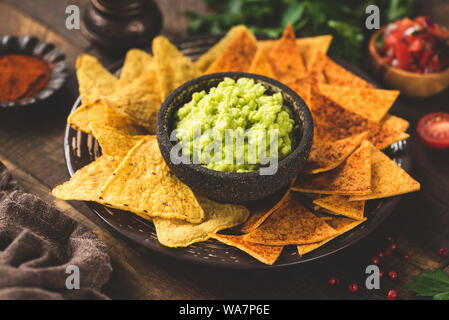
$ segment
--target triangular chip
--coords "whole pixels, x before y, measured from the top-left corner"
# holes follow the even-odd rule
[[[360,147],[338,167],[331,171],[314,175],[305,175],[298,178],[296,184],[291,188],[294,190],[309,193],[328,194],[351,195],[365,195],[371,193],[371,148],[368,142],[364,141]]]
[[[59,199],[66,200],[95,201],[99,201],[100,190],[109,177],[121,162],[121,158],[103,155],[93,162],[77,171],[70,180],[61,185],[54,188],[52,192],[53,196]]]
[[[117,156],[124,157],[129,151],[133,147],[145,136],[141,135],[137,135],[133,136],[127,134],[112,127],[106,126],[96,126],[94,122],[92,125],[92,134],[97,140],[102,149],[102,153],[111,156]]]
[[[258,244],[250,242],[243,240],[242,236],[229,235],[217,234],[210,234],[210,237],[228,245],[235,247],[245,252],[253,257],[258,260],[266,264],[270,265],[274,264],[282,252],[283,246],[274,246]]]
[[[269,57],[273,64],[277,75],[280,80],[287,78],[300,76],[301,74],[305,73],[305,68],[303,60],[298,47],[296,44],[296,36],[291,24],[288,24],[280,40],[277,42],[269,53]]]
[[[156,63],[153,61],[148,64],[142,74],[131,82],[123,86],[114,94],[110,98],[116,109],[128,116],[141,126],[144,127],[152,134],[156,134],[156,122],[157,114],[161,105],[160,88],[157,76],[156,67]]]
[[[321,141],[335,141],[368,131],[369,133],[369,140],[377,147],[381,149],[385,148],[395,142],[408,138],[407,134],[400,131],[393,127],[391,122],[385,123],[378,123],[345,109],[336,103],[313,90],[310,106],[314,122],[314,139]]]
[[[307,161],[305,166],[304,171],[308,173],[314,174],[331,170],[335,168],[341,164],[362,142],[368,136],[368,132],[363,132],[363,133],[335,141],[323,141],[315,140],[313,144]]]
[[[207,74],[219,72],[228,72],[237,71],[246,72],[250,69],[253,58],[257,50],[257,44],[252,35],[246,30],[240,30],[236,36],[231,40],[222,52],[206,71]]]
[[[420,184],[415,180],[404,170],[382,152],[371,145],[372,155],[372,192],[369,194],[361,196],[351,196],[349,201],[365,200],[389,197],[406,193],[417,191],[420,189]]]
[[[332,214],[345,216],[357,220],[364,220],[364,213],[365,201],[349,201],[348,196],[330,195],[332,196],[323,197],[313,200],[313,203],[317,205],[325,211]]]
[[[270,61],[263,50],[259,48],[256,53],[251,65],[249,72],[252,73],[261,75],[266,76],[271,78],[275,78],[276,76]]]
[[[314,250],[320,247],[339,236],[354,228],[364,222],[367,219],[361,220],[355,220],[344,218],[337,217],[324,220],[332,227],[337,231],[337,234],[330,238],[323,241],[311,244],[303,245],[298,245],[297,248],[298,252],[301,256]]]
[[[297,45],[301,55],[303,58],[306,70],[312,69],[320,55],[320,54],[326,54],[332,40],[332,35],[323,35],[321,36],[300,38],[295,41]]]
[[[135,122],[129,117],[117,111],[113,106],[113,105],[106,100],[98,100],[91,103],[83,105],[75,110],[68,118],[67,123],[76,130],[79,130],[92,135],[92,130],[91,126],[93,122],[98,127],[103,127],[105,126],[110,127],[129,135],[138,135],[146,133],[146,130]]]
[[[79,91],[83,105],[95,101],[98,99],[108,96],[116,91],[119,85],[118,79],[102,66],[100,62],[94,57],[86,54],[82,54],[77,58],[76,65],[76,71],[79,87]]]
[[[336,85],[341,86],[346,86],[360,88],[373,88],[374,86],[365,80],[359,77],[337,64],[333,60],[326,56],[321,55],[318,59],[325,59],[325,63],[323,68],[328,84]]]
[[[407,120],[401,118],[393,115],[387,114],[383,120],[382,121],[382,125],[386,125],[389,127],[395,128],[400,131],[403,132],[404,132],[409,128],[410,124]]]
[[[385,90],[370,88],[360,88],[337,86],[333,85],[319,84],[319,90],[323,95],[337,103],[344,108],[367,118],[378,123],[382,120],[397,98],[400,92],[396,90]]]
[[[288,197],[263,223],[259,228],[243,236],[243,240],[256,243],[268,245],[308,244],[318,242],[329,238],[335,235],[337,232],[322,220],[301,205],[297,199],[290,193]]]
[[[125,59],[123,67],[121,71],[119,80],[120,86],[123,86],[129,84],[142,75],[142,74],[146,69],[149,64],[153,61],[153,57],[148,53],[142,50],[138,49],[130,49],[127,53]]]
[[[270,196],[252,203],[248,204],[251,213],[248,219],[242,225],[238,227],[238,231],[244,233],[248,233],[256,229],[268,218],[270,214],[282,204],[288,197],[289,189],[283,189]]]
[[[252,32],[247,29],[245,25],[239,25],[231,28],[225,36],[198,59],[195,64],[200,72],[205,72],[209,67],[222,53],[226,48],[231,41],[242,31],[244,31],[253,38],[255,43],[256,39]]]
[[[190,188],[185,185],[175,176],[170,172],[159,150],[158,144],[155,136],[147,136],[135,145],[128,153],[119,166],[109,178],[102,189],[101,193],[102,203],[108,206],[119,209],[150,216],[185,220],[192,223],[200,223],[204,217],[204,212]]]
[[[167,96],[176,88],[182,84],[200,75],[200,72],[190,59],[186,57],[166,38],[162,36],[158,36],[153,41],[152,47],[155,61],[156,63],[157,76],[160,86],[160,93],[161,101],[164,101]]]
[[[233,204],[224,204],[218,203],[203,197],[198,197],[198,200],[205,213],[204,221],[198,224],[194,224],[175,219],[154,218],[153,220],[156,230],[159,242],[164,245],[170,247],[185,247],[196,242],[205,241],[210,238],[210,233],[215,233],[221,230],[233,227],[242,223],[248,218],[249,212],[244,206]]]

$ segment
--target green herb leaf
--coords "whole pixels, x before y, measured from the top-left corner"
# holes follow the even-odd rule
[[[423,271],[420,275],[411,277],[411,282],[407,284],[406,288],[411,291],[415,292],[419,296],[429,296],[436,300],[449,300],[449,277],[444,271],[440,269],[430,270]]]

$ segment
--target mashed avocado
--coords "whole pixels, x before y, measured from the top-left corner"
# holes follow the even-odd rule
[[[230,78],[226,78],[216,86],[210,89],[209,94],[204,91],[194,93],[191,100],[178,110],[175,115],[175,134],[180,143],[184,155],[188,155],[194,163],[198,163],[212,170],[232,172],[245,172],[255,170],[267,164],[264,159],[271,157],[280,160],[289,154],[294,146],[293,133],[297,128],[289,108],[283,105],[283,99],[281,94],[265,95],[266,87],[247,78],[241,78],[236,81]]]

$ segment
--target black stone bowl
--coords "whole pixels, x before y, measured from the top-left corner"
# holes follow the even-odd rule
[[[242,203],[261,199],[274,193],[292,181],[302,169],[309,155],[313,139],[313,123],[311,113],[303,100],[292,90],[278,81],[259,75],[237,72],[227,72],[206,75],[192,80],[184,84],[172,92],[163,103],[158,114],[157,123],[157,138],[161,153],[172,172],[195,192],[217,201],[235,203]],[[267,88],[266,94],[272,94],[280,92],[283,96],[284,104],[292,110],[296,122],[300,128],[296,142],[296,146],[290,154],[279,162],[277,171],[272,175],[260,175],[259,170],[241,173],[214,171],[198,164],[186,163],[175,164],[171,161],[170,152],[176,142],[171,142],[169,137],[173,129],[175,111],[191,100],[193,93],[204,90],[208,92],[210,88],[218,85],[226,76],[235,79],[244,77],[253,79]]]
[[[0,107],[8,108],[32,105],[45,100],[49,98],[63,86],[68,76],[69,70],[64,54],[51,43],[43,41],[33,36],[18,36],[6,35],[0,37],[0,57],[9,54],[20,54],[32,56],[39,58],[45,62],[49,66],[51,74],[50,79],[46,86],[39,91],[36,95],[22,98],[14,101],[0,101]]]

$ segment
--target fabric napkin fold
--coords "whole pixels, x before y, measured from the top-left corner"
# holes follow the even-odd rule
[[[100,291],[102,287],[109,279],[112,269],[105,245],[94,233],[59,211],[53,206],[43,201],[34,195],[24,192],[13,178],[4,165],[0,161],[0,299],[108,299]],[[67,289],[66,281],[69,276],[75,275],[74,268],[78,268],[80,289]],[[71,288],[76,280],[72,277],[68,282],[72,284]]]

